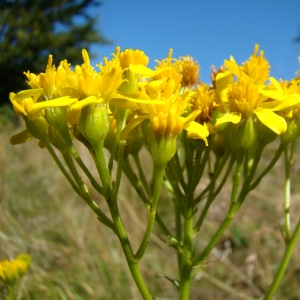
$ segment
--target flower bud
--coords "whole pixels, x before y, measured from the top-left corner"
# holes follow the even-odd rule
[[[28,119],[30,118],[24,118],[25,120],[26,126],[28,131],[34,138],[38,139],[44,143],[44,144],[47,143],[48,137],[48,130],[49,126],[46,120],[43,116],[40,116],[33,120]]]
[[[272,142],[277,138],[278,134],[276,133],[268,127],[264,125],[261,121],[257,120],[256,129],[257,127],[257,144],[258,142],[260,146],[263,147]]]
[[[297,138],[299,137],[300,131],[299,120],[295,118],[291,118],[293,119],[287,120],[287,129],[285,133],[281,134],[281,140],[282,144],[286,144],[285,145],[293,141]]]
[[[82,109],[79,121],[78,128],[80,132],[91,144],[94,148],[101,144],[103,145],[105,139],[109,131],[110,126],[110,122],[107,107],[105,104],[92,104],[82,108]]]
[[[151,130],[149,138],[149,143],[153,160],[158,164],[165,164],[169,162],[176,152],[177,148],[177,137],[171,136],[165,136],[161,135],[159,136],[157,135]]]
[[[256,129],[254,125],[254,122],[252,118],[248,118],[250,119],[243,119],[237,124],[229,123],[224,132],[223,131],[225,140],[229,140],[233,148],[240,148],[249,149],[256,141],[257,136]]]
[[[67,149],[67,145],[64,139],[61,135],[57,129],[52,126],[49,126],[48,134],[49,140],[54,147],[55,147],[60,151],[62,152]]]
[[[226,144],[222,135],[221,134],[217,134],[214,139],[213,142],[212,149],[216,156],[217,157],[222,157],[224,155],[226,147]]]

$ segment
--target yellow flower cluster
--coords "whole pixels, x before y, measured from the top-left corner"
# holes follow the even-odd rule
[[[74,136],[78,138],[78,129],[86,137],[86,130],[96,128],[99,117],[89,117],[98,107],[108,112],[105,121],[113,120],[118,109],[131,109],[131,120],[122,129],[121,140],[125,140],[130,131],[147,119],[150,121],[152,131],[158,137],[176,137],[183,129],[187,130],[187,138],[201,139],[208,145],[208,136],[218,132],[231,137],[233,128],[252,128],[249,132],[256,132],[259,126],[265,126],[279,135],[287,132],[287,120],[299,115],[298,110],[300,99],[299,76],[290,82],[278,82],[275,78],[269,77],[270,64],[264,57],[264,51],[258,51],[259,46],[255,45],[254,52],[247,61],[238,66],[233,57],[224,61],[224,66],[212,73],[212,85],[207,85],[199,81],[199,64],[192,58],[187,56],[176,59],[172,58],[172,49],[167,58],[157,62],[155,70],[146,67],[149,59],[142,50],[127,49],[122,52],[117,48],[111,59],[104,58],[97,71],[91,66],[87,50],[82,51],[84,63],[72,69],[67,61],[62,61],[56,70],[50,54],[45,72],[38,75],[29,72],[25,73],[30,89],[10,94],[10,99],[16,112],[25,118],[27,129],[11,139],[12,144],[25,142],[34,137],[40,139],[41,134],[37,132],[36,127],[44,126],[43,133],[47,139],[48,126],[54,125],[49,116],[50,112],[58,108],[65,113],[64,123],[70,131],[77,131]],[[249,138],[254,142],[243,144],[235,144],[246,148],[255,142],[255,134]],[[89,126],[88,119],[94,119]],[[98,126],[105,126],[102,121]]]
[[[0,261],[0,279],[7,285],[12,286],[16,280],[25,274],[29,268],[31,259],[29,255],[25,254],[19,254],[14,260],[10,261],[6,260],[2,261]]]

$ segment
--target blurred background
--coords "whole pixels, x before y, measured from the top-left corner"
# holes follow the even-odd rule
[[[141,299],[131,279],[118,242],[108,229],[102,226],[67,184],[46,152],[36,147],[36,140],[21,146],[10,146],[9,137],[20,130],[22,121],[12,111],[8,96],[10,92],[17,92],[27,87],[24,71],[39,73],[45,70],[48,55],[53,53],[56,66],[65,58],[73,65],[82,63],[81,48],[89,50],[93,66],[102,61],[103,56],[110,57],[116,46],[143,50],[150,58],[149,66],[153,67],[156,59],[161,59],[167,56],[169,48],[173,48],[173,57],[192,55],[200,64],[201,81],[208,83],[212,64],[218,67],[232,55],[238,63],[245,61],[252,54],[255,44],[259,44],[271,66],[271,76],[289,80],[295,76],[295,72],[300,69],[298,59],[300,55],[300,2],[296,0],[237,1],[155,0],[149,1],[127,0],[75,0],[0,0],[0,224],[0,260],[11,258],[22,252],[30,253],[33,260],[32,268],[20,287],[19,299]],[[282,166],[278,164],[272,174],[250,196],[218,246],[224,252],[221,257],[216,250],[209,258],[206,269],[197,276],[193,286],[194,299],[253,299],[261,297],[272,280],[272,275],[282,255],[284,247],[280,229],[283,219],[283,179],[277,175],[282,173]],[[176,254],[161,240],[158,230],[153,236],[149,251],[141,263],[143,274],[149,281],[151,291],[160,299],[176,299],[176,290],[166,279],[158,275],[162,273],[167,276],[176,277]],[[142,236],[147,213],[134,191],[123,184],[120,200],[124,217],[134,245]],[[300,253],[298,247],[276,299],[299,299],[300,273]],[[227,197],[226,189],[210,211],[199,244],[201,250],[224,216]],[[166,194],[161,201],[159,209],[172,229],[173,221],[167,216],[171,201]],[[293,211],[300,211],[300,188],[295,185],[293,189]],[[300,171],[299,151],[295,154],[294,176],[297,181]],[[93,166],[85,149],[79,149],[89,166]],[[94,194],[96,202],[103,204],[101,198]],[[3,288],[0,284],[0,300]],[[293,214],[294,222],[298,215]]]

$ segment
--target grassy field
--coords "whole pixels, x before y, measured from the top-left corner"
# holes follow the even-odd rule
[[[75,194],[46,151],[38,148],[36,139],[24,145],[14,146],[9,145],[9,137],[21,129],[11,125],[5,125],[0,130],[0,260],[14,257],[20,253],[29,253],[32,258],[32,266],[19,287],[18,299],[75,299],[129,299],[141,299],[128,270],[119,243],[113,234],[99,222],[83,201]],[[192,287],[192,299],[258,299],[262,297],[272,279],[284,250],[284,244],[280,229],[283,223],[284,169],[280,161],[269,176],[263,180],[257,190],[251,193],[235,219],[216,248],[208,258],[206,268],[197,274]],[[176,253],[162,241],[158,228],[155,228],[148,250],[140,265],[143,274],[153,295],[158,299],[176,299],[177,292],[172,284],[159,274],[176,278]],[[147,213],[135,192],[129,186],[124,177],[119,198],[122,216],[134,248],[138,246],[144,230]],[[210,209],[202,231],[198,234],[197,247],[203,248],[222,220],[226,211],[229,193],[229,186],[225,186],[223,191]],[[299,242],[282,284],[275,299],[300,299],[300,242]],[[295,162],[293,167],[292,220],[294,226],[298,220],[300,209],[300,151],[296,151]],[[173,209],[171,200],[165,192],[159,204],[159,210],[166,219],[169,226],[174,229],[172,215]],[[87,153],[80,147],[81,153],[94,174],[93,165]],[[91,192],[99,206],[105,207],[104,199]],[[4,287],[0,285],[0,300],[1,296]]]

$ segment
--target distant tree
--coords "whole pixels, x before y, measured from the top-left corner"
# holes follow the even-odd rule
[[[0,0],[0,105],[9,102],[9,92],[17,92],[27,87],[25,75],[22,75],[23,71],[40,72],[45,70],[48,54],[53,54],[56,65],[61,60],[66,59],[74,64],[82,63],[81,49],[84,48],[88,50],[92,43],[106,44],[108,42],[95,27],[98,17],[92,16],[88,13],[88,8],[97,8],[101,3],[97,0]]]

